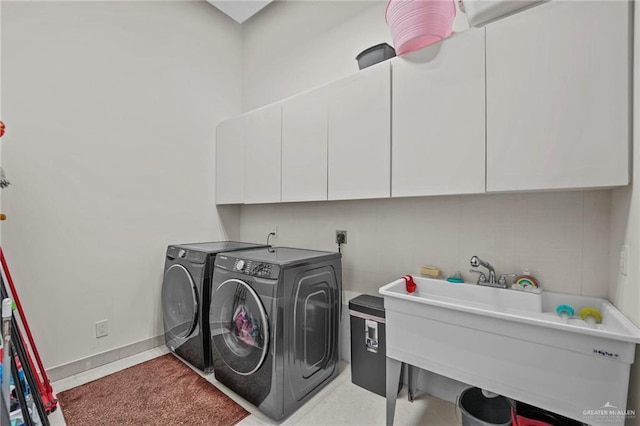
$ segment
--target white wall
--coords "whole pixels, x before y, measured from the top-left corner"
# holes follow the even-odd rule
[[[633,130],[632,153],[632,186],[615,190],[612,195],[611,238],[610,290],[609,297],[625,314],[637,324],[640,325],[640,173],[639,169],[640,159],[640,132]],[[640,31],[636,30],[634,34],[634,91],[630,94],[633,105],[633,115],[632,122],[636,127],[640,125],[640,75],[637,70],[640,69]],[[625,245],[628,250],[628,256],[627,275],[620,273],[620,252]],[[640,22],[640,8],[634,7],[635,22]]]
[[[636,26],[634,33],[634,90],[632,94],[633,110],[633,124],[636,128],[633,132],[632,154],[634,166],[632,168],[632,187],[615,190],[612,195],[610,284],[609,298],[631,320],[640,326],[640,170],[640,131],[637,130],[640,126],[640,73],[636,70],[640,70],[640,31],[637,26],[640,21],[640,9],[636,5],[634,11]],[[637,414],[640,410],[640,351],[636,349],[636,357],[631,369],[631,378],[627,408],[636,410]],[[628,254],[627,275],[620,274],[620,251],[623,246],[628,246]],[[634,425],[637,419],[626,422]]]
[[[247,111],[330,81],[357,70],[356,55],[369,46],[391,40],[383,19],[378,12],[381,6],[379,2],[357,1],[275,1],[243,25],[243,111]]]
[[[459,270],[470,280],[473,276],[468,273],[470,256],[477,255],[491,262],[499,272],[518,272],[528,266],[548,290],[606,297],[608,290],[610,191],[569,192],[491,195],[269,205],[248,205],[241,208],[240,238],[252,241],[264,241],[271,226],[277,225],[279,230],[278,244],[336,250],[334,233],[336,229],[347,229],[349,243],[343,248],[344,289],[375,294],[381,285],[406,273],[416,273],[422,265],[435,265],[449,275]],[[392,43],[384,18],[385,2],[369,2],[364,5],[340,2],[277,2],[249,21],[245,28],[243,110],[249,110],[357,71],[356,55],[366,48],[384,41]],[[462,14],[453,28],[462,31],[467,27]],[[277,28],[277,32],[267,32],[265,28]],[[311,30],[299,22],[311,23]],[[266,46],[278,46],[270,51]]]
[[[213,132],[216,122],[241,112],[241,27],[205,2],[2,2],[2,112],[9,131],[2,141],[2,164],[14,185],[3,191],[3,206],[9,218],[3,225],[2,244],[46,367],[57,366],[162,334],[160,291],[166,244],[226,238],[214,207]],[[95,339],[94,322],[109,319],[109,337]]]
[[[567,192],[436,197],[313,203],[292,203],[272,205],[247,205],[242,207],[241,239],[251,241],[264,241],[271,225],[279,226],[277,244],[329,250],[336,250],[334,230],[347,229],[349,242],[343,248],[343,285],[345,290],[376,294],[379,287],[407,273],[417,273],[422,265],[436,265],[447,275],[459,271],[470,281],[476,277],[468,272],[470,256],[477,255],[493,264],[498,272],[518,272],[527,266],[547,290],[606,297],[608,289],[610,191],[576,191]]]
[[[243,111],[248,111],[356,72],[358,67],[355,57],[364,50],[374,45],[385,42],[392,45],[392,39],[384,17],[387,0],[350,1],[346,0],[311,0],[307,1],[276,1],[256,15],[243,26],[244,41],[243,50]],[[453,31],[461,31],[469,27],[463,15],[459,14],[454,21]]]
[[[609,287],[608,298],[631,320],[640,325],[640,286],[638,281],[640,277],[640,255],[638,244],[640,235],[640,215],[638,203],[640,199],[640,180],[637,173],[634,169],[633,185],[631,187],[619,189],[612,191],[611,222],[611,231],[610,242],[611,250],[609,270]],[[628,253],[627,275],[622,274],[620,269],[621,251],[626,246]],[[640,161],[637,148],[634,154],[636,158],[636,165]]]

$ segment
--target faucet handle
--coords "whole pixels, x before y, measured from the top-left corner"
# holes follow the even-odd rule
[[[479,274],[478,280],[477,282],[478,284],[487,282],[487,276],[481,271],[473,269],[469,269],[470,272]]]
[[[499,275],[498,284],[506,286],[507,284],[506,278],[509,277],[515,277],[519,274],[511,273],[507,273],[509,274],[501,274]]]

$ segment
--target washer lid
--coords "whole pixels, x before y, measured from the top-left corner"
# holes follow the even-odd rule
[[[311,261],[319,261],[335,259],[341,257],[340,253],[285,247],[273,247],[269,248],[262,248],[247,250],[237,253],[225,253],[230,256],[234,256],[246,260],[253,260],[268,263],[280,265],[294,264]]]
[[[250,375],[257,371],[262,365],[268,352],[269,334],[269,325],[265,309],[258,295],[250,285],[238,279],[230,279],[225,281],[216,289],[212,299],[210,314],[210,323],[213,345],[224,362],[235,372],[240,375]]]
[[[194,330],[197,324],[198,306],[198,299],[196,287],[192,277],[185,267],[179,264],[174,264],[166,271],[163,282],[161,298],[162,302],[163,318],[165,326],[165,331],[173,337],[179,339],[183,339],[189,336]]]
[[[241,242],[231,241],[219,241],[217,242],[205,242],[197,243],[175,244],[170,246],[184,249],[213,254],[228,251],[243,250],[255,248],[266,247],[262,244],[258,244]]]

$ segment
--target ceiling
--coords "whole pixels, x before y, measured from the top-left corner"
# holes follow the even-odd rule
[[[206,0],[211,4],[219,9],[237,22],[242,23],[263,8],[269,4],[273,0]]]

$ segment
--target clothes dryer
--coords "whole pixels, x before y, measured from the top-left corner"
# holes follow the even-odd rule
[[[210,314],[213,366],[215,378],[273,419],[279,420],[293,413],[338,374],[338,336],[341,302],[341,257],[339,253],[280,247],[256,249],[233,253],[221,253],[216,257],[213,280],[213,291]]]
[[[206,372],[211,372],[211,351],[209,325],[209,313],[211,289],[211,281],[215,256],[218,252],[251,249],[265,246],[256,244],[228,241],[171,245],[167,247],[161,296],[165,343],[170,350],[194,366]]]

